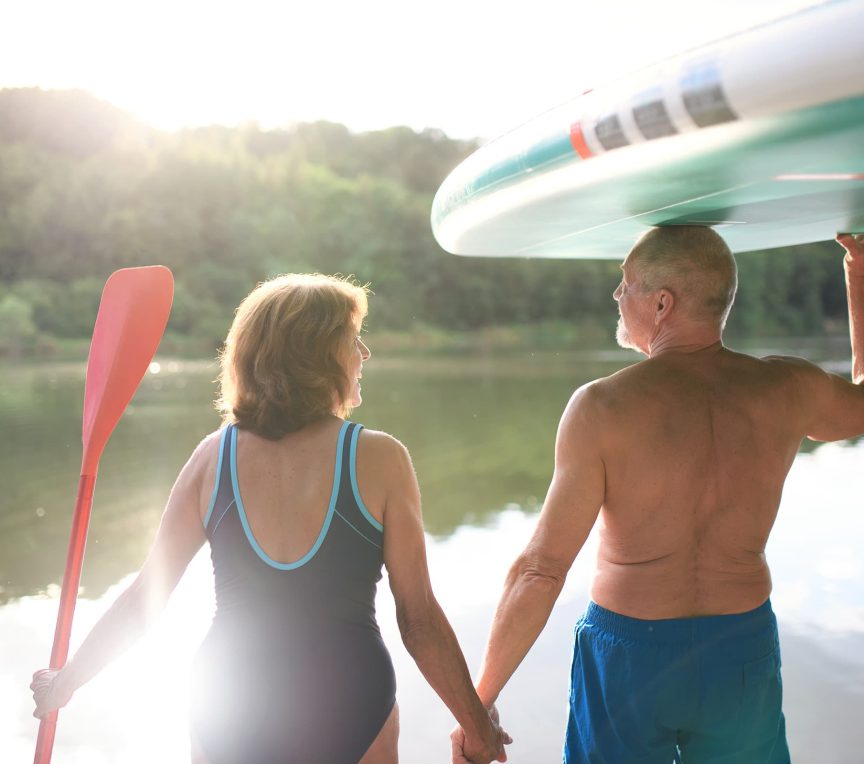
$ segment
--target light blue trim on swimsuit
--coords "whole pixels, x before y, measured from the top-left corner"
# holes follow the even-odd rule
[[[378,549],[382,549],[381,545],[373,541],[367,536],[362,532],[341,513],[337,509],[335,514],[340,518],[353,530],[363,539]]]
[[[225,426],[222,431],[219,443],[219,452],[216,473],[213,490],[205,517],[203,523],[204,527],[206,528],[210,520],[215,504],[221,480],[222,465],[225,439],[229,428]]]
[[[232,434],[231,449],[231,471],[232,485],[239,515],[248,541],[260,559],[270,566],[280,570],[291,570],[301,567],[314,557],[324,540],[326,536],[334,514],[339,490],[342,462],[342,455],[345,433],[350,422],[345,421],[340,429],[337,445],[333,484],[329,505],[325,519],[317,539],[311,549],[300,559],[291,563],[281,563],[270,558],[258,543],[253,534],[247,518],[238,485],[237,472],[236,445],[237,441],[236,428]]]
[[[351,484],[354,497],[358,507],[365,518],[376,530],[383,533],[383,526],[369,511],[366,507],[361,497],[356,476],[356,452],[359,435],[362,425],[358,425],[353,432],[350,447],[350,458],[349,463]]]
[[[212,528],[209,529],[210,536],[212,537],[215,533],[223,519],[224,519],[232,507],[235,506],[236,502],[233,498],[225,509],[215,522]]]

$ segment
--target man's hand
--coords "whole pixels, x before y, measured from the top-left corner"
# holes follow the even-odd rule
[[[488,764],[493,761],[506,762],[507,756],[504,746],[513,742],[511,736],[502,729],[499,723],[499,714],[494,705],[489,708],[492,736],[485,736],[487,740],[469,740],[461,727],[457,725],[450,735],[452,764]]]
[[[864,234],[837,234],[836,241],[846,250],[845,261],[850,273],[854,275],[864,275]]]

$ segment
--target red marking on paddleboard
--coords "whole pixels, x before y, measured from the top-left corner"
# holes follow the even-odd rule
[[[864,181],[864,173],[824,173],[820,174],[789,174],[779,175],[775,177],[776,180],[787,181]]]
[[[585,141],[580,122],[576,122],[571,125],[570,130],[570,139],[572,147],[582,159],[587,159],[593,156],[592,152]]]

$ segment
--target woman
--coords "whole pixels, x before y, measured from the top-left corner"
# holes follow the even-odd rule
[[[172,489],[154,544],[137,578],[108,610],[64,669],[36,671],[32,685],[38,718],[66,704],[74,692],[138,636],[163,607],[191,559],[205,541],[209,541],[215,581],[217,611],[194,665],[191,720],[193,761],[211,763],[299,762],[383,764],[397,761],[398,716],[393,668],[375,619],[374,598],[383,563],[387,569],[402,639],[424,674],[467,733],[466,757],[473,762],[505,761],[503,743],[509,741],[478,700],[454,634],[432,592],[427,568],[418,486],[407,450],[394,438],[347,421],[351,409],[361,404],[362,365],[371,355],[358,334],[367,310],[366,290],[340,279],[318,275],[288,275],[260,284],[239,306],[221,357],[220,398],[224,426],[200,442]]]

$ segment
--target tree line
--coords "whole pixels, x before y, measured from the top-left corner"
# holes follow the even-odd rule
[[[615,314],[611,294],[620,276],[617,262],[458,258],[444,253],[432,237],[429,220],[432,196],[446,174],[478,146],[473,141],[453,140],[437,129],[418,132],[402,127],[359,134],[329,122],[297,124],[285,129],[265,130],[254,124],[163,132],[147,127],[118,109],[82,91],[0,90],[0,353],[49,351],[57,340],[89,338],[102,285],[114,268],[161,262],[175,271],[176,293],[168,336],[210,353],[222,340],[237,302],[260,280],[279,273],[298,271],[350,274],[373,289],[371,328],[403,333],[423,328],[448,332],[531,325],[569,327],[571,337],[594,343],[612,340]],[[816,335],[835,330],[845,318],[845,298],[838,246],[829,243],[739,255],[740,290],[729,328],[732,335]]]

